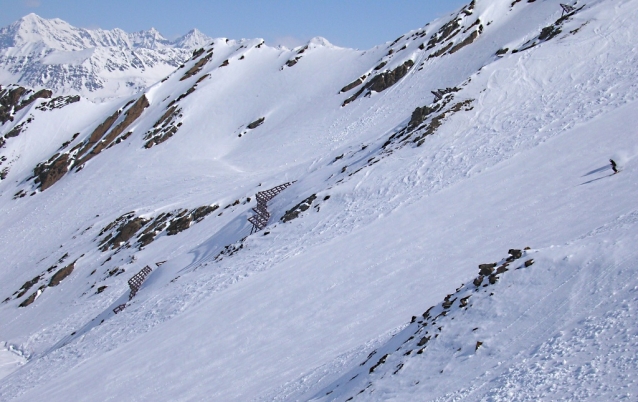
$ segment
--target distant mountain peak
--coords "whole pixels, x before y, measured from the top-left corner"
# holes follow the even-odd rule
[[[308,41],[308,45],[320,46],[333,47],[334,45],[325,38],[320,36],[315,36]]]
[[[30,13],[0,30],[0,72],[4,72],[2,84],[17,83],[35,88],[45,87],[61,93],[80,93],[88,97],[108,87],[108,81],[112,82],[116,92],[107,96],[128,94],[153,83],[188,59],[192,54],[192,50],[206,45],[213,40],[195,29],[173,41],[166,38],[156,28],[130,33],[118,28],[112,30],[79,28],[59,19],[45,19],[34,13]],[[147,68],[154,68],[154,73],[149,76]],[[108,73],[117,71],[116,77]]]
[[[173,41],[173,45],[178,48],[191,48],[202,47],[210,43],[212,39],[204,34],[200,31],[195,28],[183,36]]]

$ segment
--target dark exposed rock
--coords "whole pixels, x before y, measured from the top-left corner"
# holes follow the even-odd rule
[[[172,221],[168,227],[166,231],[167,235],[170,236],[175,235],[189,228],[193,218],[190,214],[188,214]]]
[[[489,278],[489,283],[493,285],[494,284],[498,281],[499,277],[493,274],[491,275],[489,275],[488,280]]]
[[[121,114],[121,110],[117,110],[95,129],[89,137],[87,142],[78,153],[77,158],[80,158],[98,142],[102,138],[115,122]]]
[[[0,125],[13,120],[14,113],[28,106],[38,99],[45,98],[50,98],[52,94],[51,90],[43,89],[35,92],[19,86],[11,86],[8,88],[0,89]]]
[[[205,51],[204,48],[200,48],[193,51],[192,61],[193,60],[197,58],[203,54],[204,54]]]
[[[363,79],[362,78],[358,78],[358,79],[343,87],[340,91],[342,93],[347,92],[363,83]]]
[[[410,67],[412,67],[414,63],[412,60],[409,60],[400,66],[390,72],[384,73],[376,76],[370,81],[368,89],[369,87],[372,91],[381,92],[386,89],[393,85],[406,75]]]
[[[391,71],[384,72],[375,76],[366,83],[364,87],[352,96],[343,102],[342,106],[344,106],[358,98],[363,93],[367,90],[367,94],[369,94],[373,91],[377,92],[381,92],[395,84],[406,75],[409,70],[415,63],[411,60],[407,60],[406,62]]]
[[[552,25],[543,28],[538,38],[539,40],[544,41],[550,40],[562,32],[560,28],[556,26]]]
[[[157,121],[152,129],[147,132],[144,138],[147,141],[144,146],[147,149],[159,144],[167,140],[175,134],[181,125],[182,123],[176,123],[176,121],[181,115],[181,110],[177,104],[169,107],[163,116]]]
[[[147,233],[143,234],[139,237],[139,243],[140,249],[153,242],[155,238],[156,233],[152,232]]]
[[[297,64],[301,58],[300,56],[293,59],[286,61],[286,66],[291,67]]]
[[[371,373],[375,371],[377,367],[381,366],[380,365],[385,363],[387,358],[390,355],[388,354],[387,354],[380,358],[380,359],[376,364],[369,369],[369,373]]]
[[[408,124],[408,129],[413,129],[417,127],[429,116],[433,113],[439,109],[436,107],[432,107],[424,106],[422,107],[417,107],[413,112],[410,120]]]
[[[457,103],[449,109],[442,113],[432,118],[430,122],[421,133],[417,137],[413,139],[413,142],[417,143],[417,146],[421,146],[424,141],[424,137],[432,134],[442,125],[443,121],[449,113],[455,113],[461,110],[465,110],[467,111],[472,109],[471,105],[473,101],[471,98],[462,102]],[[444,102],[450,101],[445,99],[444,99]],[[418,127],[419,130],[423,127]],[[409,136],[405,138],[406,140]]]
[[[101,293],[106,289],[107,289],[108,286],[105,285],[103,286],[98,287],[97,292],[96,290],[96,294],[100,294]]]
[[[224,67],[229,65],[229,60],[227,59],[218,67]]]
[[[449,54],[452,54],[456,52],[466,46],[473,43],[478,37],[479,35],[479,31],[474,31],[467,37],[462,41],[450,49]]]
[[[405,36],[403,35],[401,35],[401,36],[394,40],[390,45],[391,46],[393,46],[400,40]]]
[[[24,121],[17,125],[4,136],[5,139],[10,139],[8,138],[16,137],[26,130],[28,124],[32,122],[35,118],[31,115]]]
[[[284,223],[292,220],[297,218],[302,212],[308,210],[312,204],[313,201],[317,198],[316,194],[313,194],[286,212],[281,219]]]
[[[448,22],[441,27],[438,32],[433,35],[430,39],[428,43],[428,49],[432,48],[438,44],[442,42],[455,36],[459,32],[460,24],[460,18],[456,17],[454,19]]]
[[[544,27],[536,38],[529,41],[524,44],[521,48],[513,50],[512,53],[527,50],[533,47],[542,42],[548,41],[552,39],[561,33],[562,33],[562,24],[566,21],[570,19],[573,15],[583,9],[584,5],[579,8],[573,10],[573,11],[562,16],[554,22],[554,24]]]
[[[435,307],[433,306],[432,306],[422,314],[422,316],[424,319],[428,319],[430,316],[430,311]]]
[[[387,61],[384,61],[382,62],[373,69],[376,71],[377,71],[381,69],[387,65]]]
[[[247,128],[250,129],[254,129],[258,127],[264,123],[265,119],[265,117],[262,117],[258,119],[247,125]]]
[[[138,119],[144,110],[150,105],[145,95],[142,95],[127,111],[124,119],[99,141],[95,147],[84,157],[77,162],[78,165],[81,165],[99,153],[114,141],[119,135],[123,133],[125,129]]]
[[[420,341],[417,344],[417,346],[421,347],[427,344],[427,342],[432,338],[429,336],[427,337],[422,337]]]
[[[126,213],[122,215],[102,229],[98,236],[100,236],[114,228],[126,220],[128,220],[134,216],[134,212],[131,211]]]
[[[522,257],[522,251],[519,249],[510,249],[508,252],[508,254],[512,256],[514,259],[518,259]]]
[[[20,291],[16,297],[17,298],[21,298],[30,288],[36,284],[37,284],[41,277],[39,274],[38,276],[37,276],[31,280],[24,283],[20,289]]]
[[[37,99],[43,98],[46,99],[50,98],[53,94],[52,91],[46,89],[42,89],[32,95],[27,99],[24,101],[19,104],[21,105],[16,106],[15,111],[18,111],[26,107],[32,103]]]
[[[72,139],[63,143],[59,149],[60,150],[64,149],[65,148],[78,137],[80,133],[75,133],[72,137]]]
[[[342,104],[342,108],[343,107],[357,99],[360,95],[364,92],[365,88],[362,88],[353,95],[345,100],[344,101]]]
[[[21,303],[20,302],[19,307],[26,307],[33,303],[38,295],[38,292],[36,291],[25,300]]]
[[[492,274],[494,272],[494,268],[495,268],[497,264],[495,263],[491,263],[489,264],[480,264],[479,267],[479,274],[484,276]]]
[[[184,74],[180,80],[181,81],[185,80],[199,73],[206,63],[207,63],[211,60],[213,56],[213,52],[209,52],[205,57],[203,57]]]
[[[206,74],[202,76],[196,81],[196,85],[200,83],[206,79],[206,78],[210,77],[210,74]]]
[[[192,218],[195,222],[199,222],[205,218],[205,217],[219,208],[217,205],[211,205],[213,206],[208,205],[210,206],[203,206],[196,209],[192,212]]]
[[[473,284],[477,287],[478,287],[482,284],[484,277],[483,275],[479,275],[475,280],[474,278]]]
[[[139,217],[127,222],[120,227],[117,234],[111,241],[107,243],[109,248],[119,247],[121,243],[125,243],[133,237],[149,220]]]
[[[525,261],[524,266],[527,267],[528,267],[534,264],[535,261],[532,259],[528,259],[530,260]]]
[[[170,102],[167,106],[169,108],[173,106],[176,103],[182,100],[194,92],[197,88],[197,84],[208,75],[205,75],[199,79],[198,80],[195,85],[194,85],[185,92],[180,95],[175,99]]]
[[[449,309],[453,304],[456,299],[456,298],[452,300],[446,300],[442,303],[442,307],[445,309]]]
[[[68,153],[65,153],[56,158],[52,161],[50,161],[37,165],[34,169],[34,175],[36,176],[36,180],[39,184],[39,188],[43,191],[49,188],[63,177],[68,171],[70,162]]]
[[[73,272],[75,266],[75,262],[59,270],[52,276],[48,285],[49,287],[53,287],[58,285]]]
[[[138,238],[138,242],[140,250],[143,246],[144,247],[154,241],[157,234],[162,231],[167,224],[168,219],[173,215],[170,213],[162,213],[146,228]]]
[[[476,342],[475,351],[477,351],[483,344],[483,342],[479,341]]]
[[[111,248],[123,247],[133,243],[129,240],[137,235],[137,245],[140,249],[146,246],[155,240],[156,236],[161,233],[166,229],[166,235],[171,236],[189,228],[193,222],[198,223],[214,211],[218,209],[218,205],[205,205],[191,210],[183,209],[167,213],[163,213],[151,220],[143,217],[136,217],[134,212],[126,213],[115,220],[101,230],[98,237],[103,237],[99,245],[100,250],[104,252]]]
[[[111,277],[120,275],[124,273],[126,271],[123,269],[118,267],[114,267],[116,268],[113,268],[107,272],[107,277]]]
[[[428,56],[428,59],[438,57],[444,54],[453,46],[453,42],[449,42],[449,43],[440,49],[433,53]]]
[[[0,124],[4,124],[8,121],[13,121],[13,114],[17,106],[20,99],[27,91],[24,87],[17,87],[12,89],[6,88],[0,91]]]
[[[496,51],[498,52],[494,53],[498,56],[501,56],[505,54],[509,51],[509,48],[502,48]]]

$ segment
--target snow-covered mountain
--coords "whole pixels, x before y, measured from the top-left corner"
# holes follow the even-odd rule
[[[91,98],[120,96],[133,94],[158,81],[192,56],[193,50],[209,44],[213,40],[195,29],[173,41],[166,39],[155,29],[133,33],[128,33],[120,29],[106,30],[77,28],[59,19],[44,19],[34,14],[30,14],[0,30],[0,84],[15,83],[35,88],[48,88],[59,94],[78,94]]]
[[[13,84],[0,88],[0,346],[0,400],[45,400],[384,401],[448,401],[633,400],[638,392],[637,269],[638,197],[638,52],[638,0],[541,1],[475,0],[453,13],[367,51],[340,48],[319,37],[295,49],[270,48],[260,40],[214,40],[162,80],[136,94],[100,101]],[[610,158],[621,171],[613,174]]]

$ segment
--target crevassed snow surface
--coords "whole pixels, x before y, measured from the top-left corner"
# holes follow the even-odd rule
[[[151,105],[131,127],[133,134],[46,190],[15,200],[17,190],[33,190],[28,179],[37,163],[48,160],[76,131],[80,142],[128,99],[97,103],[83,101],[46,113],[32,107],[19,112],[2,133],[33,115],[27,130],[1,149],[11,169],[0,185],[2,231],[0,235],[0,289],[3,299],[68,254],[76,270],[57,287],[49,287],[28,307],[17,306],[27,296],[0,304],[0,338],[29,352],[29,362],[0,382],[0,400],[244,400],[273,401],[322,400],[486,400],[634,400],[638,394],[636,242],[638,238],[637,180],[638,120],[637,0],[578,2],[579,11],[563,23],[558,36],[515,54],[561,16],[559,1],[523,2],[477,0],[473,11],[460,14],[466,31],[479,17],[483,27],[477,41],[450,55],[428,57],[441,48],[418,49],[456,13],[366,52],[337,48],[322,40],[311,41],[307,49],[272,49],[256,40],[215,42],[212,58],[196,76],[180,81],[194,60],[145,92]],[[214,203],[221,209],[176,236],[162,236],[140,251],[135,247],[103,252],[96,247],[99,231],[128,210],[142,216]],[[446,116],[420,147],[410,141],[388,153],[382,145],[409,122],[414,108],[432,104],[431,90],[458,86],[453,102],[467,101],[470,106]],[[410,58],[415,63],[404,78],[388,89],[340,106],[353,92],[337,94],[342,87],[387,61],[382,71],[396,68]],[[434,336],[421,353],[410,352],[419,338],[402,342],[418,329],[409,319],[440,303],[457,288],[471,296],[467,310],[456,305],[430,329]],[[181,100],[183,126],[166,142],[145,150],[143,136],[165,112],[167,104],[201,80],[194,93]],[[297,180],[268,205],[273,216],[266,230],[251,235],[248,222],[256,191]],[[532,248],[492,285],[473,289],[478,264],[503,260],[509,248]],[[129,299],[126,281],[147,264],[155,270],[123,312],[115,315],[111,309]],[[295,220],[281,224],[280,216],[313,193],[318,198]],[[246,238],[234,255],[215,258],[224,247]],[[388,357],[371,372],[366,359],[371,352]],[[608,159],[617,160],[622,172],[613,176]],[[264,124],[252,130],[245,127],[263,116]],[[123,275],[108,277],[115,267],[126,269]],[[517,270],[530,257],[535,264]],[[500,58],[496,50],[510,49]]]

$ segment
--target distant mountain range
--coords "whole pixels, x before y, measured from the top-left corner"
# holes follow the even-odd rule
[[[30,14],[0,30],[0,84],[5,85],[15,83],[35,88],[48,88],[59,94],[79,94],[89,98],[105,98],[132,94],[163,78],[190,57],[194,49],[207,45],[213,40],[196,29],[173,41],[167,39],[154,29],[132,33],[128,33],[118,28],[111,30],[77,28],[60,19],[44,19],[35,14]]]

